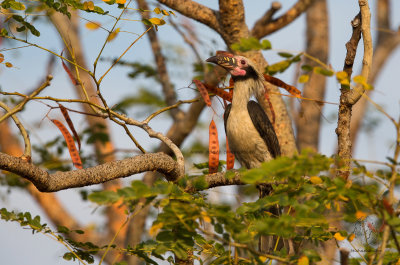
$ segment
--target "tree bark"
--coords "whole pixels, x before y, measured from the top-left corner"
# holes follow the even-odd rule
[[[391,27],[390,24],[390,11],[389,13],[390,5],[389,0],[378,0],[376,3],[377,16],[376,17],[378,30],[377,33],[378,34],[373,57],[371,71],[368,83],[374,85],[379,75],[383,69],[383,66],[392,54],[400,44],[400,27],[395,31],[390,32]],[[353,114],[351,122],[350,135],[353,151],[357,142],[356,140],[361,130],[362,121],[365,116],[369,101],[364,97],[359,100],[359,102],[353,106]],[[369,98],[372,94],[373,90],[366,91],[366,94]]]
[[[306,47],[306,53],[328,65],[329,45],[329,31],[327,5],[326,0],[317,0],[308,10],[306,14],[307,29],[306,34],[307,38]],[[310,148],[318,152],[319,142],[319,138],[321,123],[321,114],[323,106],[313,101],[303,100],[305,101],[301,101],[299,113],[296,120],[297,132],[297,145],[299,149]],[[326,87],[326,76],[311,72],[309,81],[304,86],[303,93],[303,97],[310,98],[320,101],[324,99]],[[316,66],[316,63],[310,59],[306,58],[304,62],[307,65]]]

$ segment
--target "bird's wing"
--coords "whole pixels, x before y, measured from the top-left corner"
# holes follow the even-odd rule
[[[226,134],[227,127],[227,123],[229,115],[231,110],[232,104],[231,104],[227,105],[227,106],[224,113],[224,124],[225,132]]]
[[[259,134],[266,144],[271,154],[274,158],[281,155],[280,145],[273,127],[268,117],[260,105],[252,100],[248,102],[247,106],[250,117],[253,123]]]

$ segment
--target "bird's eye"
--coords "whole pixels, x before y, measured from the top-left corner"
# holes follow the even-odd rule
[[[246,64],[246,61],[242,59],[240,62],[243,66],[244,65]]]

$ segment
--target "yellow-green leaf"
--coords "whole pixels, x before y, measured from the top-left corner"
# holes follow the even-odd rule
[[[359,84],[362,85],[365,90],[372,90],[373,88],[374,87],[366,82],[366,78],[364,76],[358,75],[357,77],[356,75],[353,79],[354,82]]]
[[[113,41],[111,40],[115,39],[118,34],[120,30],[120,28],[118,28],[110,34],[107,39],[108,42]]]
[[[8,2],[10,3],[10,7],[15,10],[25,10],[26,6],[25,8],[25,5],[19,2],[13,1]]]
[[[171,15],[167,12],[169,11],[163,10],[161,11],[163,15],[167,16]]]
[[[151,236],[155,236],[158,232],[163,226],[163,225],[162,221],[161,223],[157,223],[152,225],[153,226],[149,229],[149,233]]]
[[[309,261],[308,257],[303,255],[304,256],[302,256],[298,259],[298,263],[296,264],[301,265],[309,265]]]
[[[307,83],[309,80],[309,75],[301,75],[298,80],[299,83]]]
[[[160,14],[161,12],[160,8],[156,7],[158,8],[156,8],[153,10],[156,14]]]
[[[323,183],[323,181],[320,177],[316,176],[312,176],[311,178],[310,176],[310,182],[314,184],[319,184]]]
[[[166,23],[163,19],[155,18],[150,18],[149,20],[152,24],[157,25],[164,25]]]
[[[338,232],[337,231],[334,235],[334,238],[339,241],[341,241],[345,239],[347,239],[343,236]]]
[[[361,76],[362,75],[358,75],[354,77],[353,76],[353,80],[354,82],[362,84],[363,82],[367,82],[366,81],[365,77]]]
[[[159,25],[161,23],[161,19],[157,18],[151,18],[149,19],[148,19],[152,24]]]
[[[357,219],[357,220],[362,221],[367,217],[367,214],[366,213],[361,211],[357,211],[355,215]]]
[[[118,4],[122,4],[122,5],[126,3],[126,0],[116,0],[117,5]]]
[[[98,29],[101,25],[100,23],[96,22],[89,22],[85,24],[85,27],[90,30],[94,30]]]
[[[336,73],[336,77],[338,81],[340,81],[348,78],[348,74],[344,71],[340,71]]]

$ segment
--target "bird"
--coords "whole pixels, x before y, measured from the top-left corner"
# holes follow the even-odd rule
[[[258,102],[251,100],[251,97],[262,98],[265,92],[264,84],[265,80],[263,74],[257,70],[256,64],[248,58],[226,52],[217,52],[217,55],[207,59],[206,62],[213,63],[225,69],[231,76],[234,82],[232,103],[227,106],[224,113],[224,123],[226,135],[228,140],[229,148],[241,165],[249,169],[260,167],[263,162],[272,160],[280,156],[281,151],[278,139],[272,124],[270,120],[265,112]],[[257,186],[260,198],[267,196],[273,191],[271,185],[259,183]],[[273,244],[272,236],[264,240],[269,242],[262,243],[260,239],[260,250],[265,251],[270,251]],[[267,210],[272,214],[279,215],[279,207],[273,207]]]

